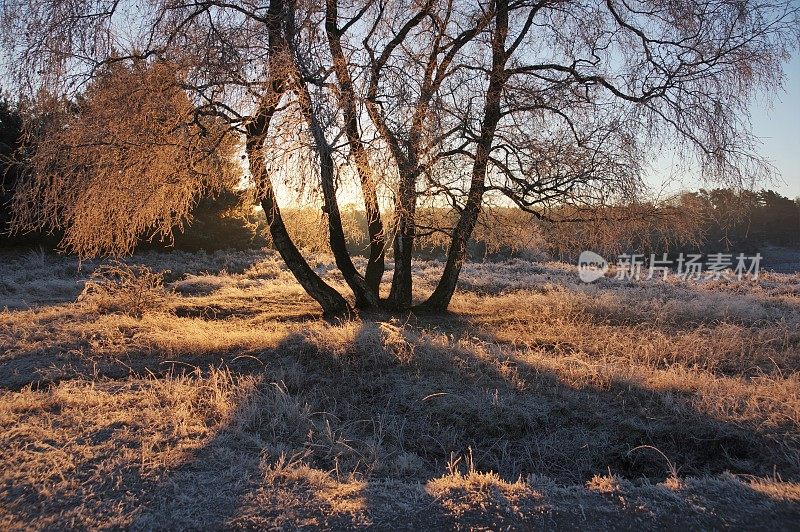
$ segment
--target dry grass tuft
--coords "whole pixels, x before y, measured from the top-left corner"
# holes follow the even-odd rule
[[[77,303],[90,306],[96,311],[102,313],[110,313],[117,312],[140,318],[147,311],[164,307],[169,295],[164,286],[163,281],[166,271],[155,272],[146,266],[138,265],[133,266],[118,262],[100,266],[94,270],[84,285],[83,290],[77,299]]]

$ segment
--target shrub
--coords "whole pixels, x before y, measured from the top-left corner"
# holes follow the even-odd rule
[[[98,267],[86,282],[83,290],[76,302],[93,306],[98,312],[109,313],[121,313],[140,318],[146,311],[151,310],[163,309],[170,295],[163,285],[164,276],[169,270],[156,272],[145,266],[139,265],[132,266],[119,262],[109,264]]]

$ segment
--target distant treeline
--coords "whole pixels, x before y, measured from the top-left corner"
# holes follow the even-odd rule
[[[553,256],[572,259],[583,250],[589,249],[610,256],[620,253],[712,253],[721,252],[752,253],[766,246],[800,247],[800,198],[792,200],[770,190],[752,191],[725,188],[682,193],[660,203],[641,203],[584,210],[564,208],[552,213],[555,223],[541,223],[548,252]]]
[[[511,207],[487,209],[482,214],[467,250],[473,259],[489,256],[499,258],[516,256],[535,259],[547,256],[573,261],[582,250],[592,250],[608,256],[624,253],[714,253],[719,252],[752,253],[766,246],[800,247],[800,199],[792,200],[768,190],[756,192],[744,190],[716,189],[684,193],[659,203],[647,202],[583,209],[564,207],[544,211],[538,216]],[[443,209],[420,208],[418,214],[417,256],[427,258],[444,256],[450,231],[456,220],[456,213]],[[294,239],[300,247],[319,252],[327,251],[327,224],[319,211],[308,209],[286,209],[284,216]],[[343,221],[351,253],[357,254],[367,249],[366,227],[367,221],[363,210],[343,210]],[[268,233],[262,221],[261,229],[268,240]],[[387,213],[384,219],[391,219],[391,213]]]
[[[792,200],[768,189],[757,192],[745,190],[716,189],[711,191],[702,190],[698,192],[685,194],[684,201],[696,203],[690,212],[697,212],[698,222],[703,232],[703,248],[708,251],[754,251],[766,245],[793,247],[800,247],[800,198]]]

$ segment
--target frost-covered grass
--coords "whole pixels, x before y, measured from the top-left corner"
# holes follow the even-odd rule
[[[143,253],[114,266],[141,265],[164,274],[164,285],[154,285],[146,270],[131,269],[141,282],[107,274],[91,276],[101,262],[78,264],[74,259],[46,254],[4,254],[0,279],[0,355],[0,523],[1,527],[269,528],[375,526],[379,528],[566,527],[793,528],[800,517],[800,274],[765,273],[758,281],[601,281],[590,285],[580,283],[573,265],[512,261],[466,265],[450,314],[439,316],[370,315],[345,323],[327,324],[273,252],[255,251],[211,254]],[[416,262],[418,295],[434,288],[440,262]],[[329,257],[317,256],[311,263],[335,285],[342,285]]]

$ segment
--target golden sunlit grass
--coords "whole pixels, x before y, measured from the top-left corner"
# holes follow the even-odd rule
[[[119,526],[174,528],[376,525],[381,528],[412,528],[424,524],[471,527],[524,526],[606,528],[610,526],[785,527],[797,522],[800,497],[800,275],[765,274],[758,282],[628,283],[608,279],[582,286],[569,265],[514,262],[469,265],[450,314],[443,316],[368,316],[341,324],[327,324],[273,255],[253,252],[227,255],[145,254],[130,260],[156,271],[171,270],[162,286],[146,270],[101,271],[85,286],[95,263],[78,272],[68,259],[44,255],[8,257],[11,268],[0,274],[0,304],[14,308],[0,313],[0,525],[7,527]],[[420,292],[431,289],[438,263],[419,262]],[[340,282],[324,255],[314,264],[335,283]]]

